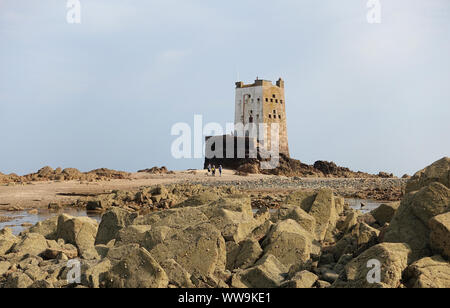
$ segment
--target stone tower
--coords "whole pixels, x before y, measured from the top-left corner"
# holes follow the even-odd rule
[[[235,111],[235,127],[239,127],[238,124],[243,124],[244,127],[252,126],[257,129],[257,140],[260,144],[265,143],[267,151],[271,149],[271,142],[272,138],[271,133],[270,124],[275,123],[279,123],[279,152],[284,154],[289,157],[289,150],[288,141],[285,102],[284,81],[280,78],[275,85],[270,81],[257,79],[253,84],[245,84],[242,82],[236,82]],[[264,132],[260,132],[260,124],[266,124]],[[236,131],[236,134],[239,135],[249,133],[245,131]]]

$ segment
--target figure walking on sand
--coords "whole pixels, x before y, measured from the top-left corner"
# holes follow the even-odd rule
[[[210,163],[207,167],[208,173],[209,176],[211,172],[211,165]]]
[[[214,164],[212,167],[212,176],[215,176],[216,169]]]
[[[223,171],[222,165],[219,165],[219,173],[221,177],[222,175],[222,169]]]

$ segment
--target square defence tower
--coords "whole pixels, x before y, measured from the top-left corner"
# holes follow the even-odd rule
[[[236,82],[235,111],[235,134],[238,136],[249,136],[248,127],[253,127],[256,131],[257,140],[259,144],[264,144],[267,150],[271,150],[272,139],[271,132],[271,123],[278,123],[279,127],[279,152],[284,154],[289,158],[289,152],[286,116],[284,82],[281,78],[274,84],[271,81],[263,80],[257,78],[253,84],[245,84],[242,82]],[[264,127],[264,131],[260,132],[261,126]],[[268,124],[263,126],[259,124]]]

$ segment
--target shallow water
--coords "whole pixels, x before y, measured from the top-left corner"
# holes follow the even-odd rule
[[[66,208],[59,211],[52,211],[45,209],[38,210],[38,214],[31,214],[26,211],[14,212],[4,211],[0,211],[0,217],[9,217],[13,219],[7,222],[0,222],[0,230],[6,227],[10,228],[16,235],[30,227],[21,225],[26,224],[35,225],[36,223],[50,218],[64,213],[76,217],[89,217],[99,222],[101,221],[102,213],[87,213],[84,209]],[[379,207],[383,202],[361,199],[345,199],[345,202],[349,204],[354,209],[359,210],[363,213],[367,213]],[[365,204],[365,207],[362,207],[361,204]],[[276,212],[272,208],[271,212]],[[256,209],[252,210],[256,213]]]
[[[0,222],[0,230],[6,227],[10,228],[14,234],[18,234],[28,228],[30,226],[21,226],[24,224],[29,224],[34,225],[38,222],[43,221],[58,215],[63,214],[67,214],[76,217],[89,217],[99,222],[100,222],[102,214],[100,213],[87,213],[84,209],[66,208],[59,211],[51,211],[46,209],[42,209],[38,210],[38,214],[31,214],[26,211],[11,212],[7,211],[0,211],[0,217],[8,217],[13,219],[7,222]]]
[[[373,201],[374,200],[357,199],[345,199],[345,202],[349,204],[350,207],[356,210],[360,210],[363,214],[368,213],[377,208],[382,204],[387,202]],[[366,206],[362,206],[363,203]]]

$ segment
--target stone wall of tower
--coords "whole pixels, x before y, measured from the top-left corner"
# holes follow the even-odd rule
[[[263,105],[262,101],[263,93],[263,86],[244,86],[236,88],[235,109],[235,125],[241,122],[244,126],[250,123],[254,123],[258,129],[260,123],[263,123]],[[245,137],[244,136],[241,131],[236,134],[241,137]]]
[[[268,124],[277,123],[279,124],[279,145],[280,153],[283,153],[289,156],[289,150],[287,130],[286,111],[285,105],[286,105],[285,95],[284,88],[284,83],[280,79],[278,83],[281,86],[270,84],[266,84],[263,88],[263,114],[264,122]],[[268,125],[268,128],[265,134],[266,136],[267,148],[271,150],[271,140],[272,138],[270,130],[270,125]]]
[[[235,124],[242,123],[245,125],[251,122],[255,123],[258,128],[260,123],[270,124],[275,123],[279,123],[279,152],[289,156],[289,149],[287,131],[284,85],[284,81],[280,78],[275,85],[270,81],[262,80],[257,80],[252,84],[246,85],[241,82],[236,83],[235,119]],[[266,149],[271,150],[271,146],[272,138],[269,124],[263,134],[264,136],[263,140],[257,140],[265,143]],[[239,137],[243,135],[238,132]]]

